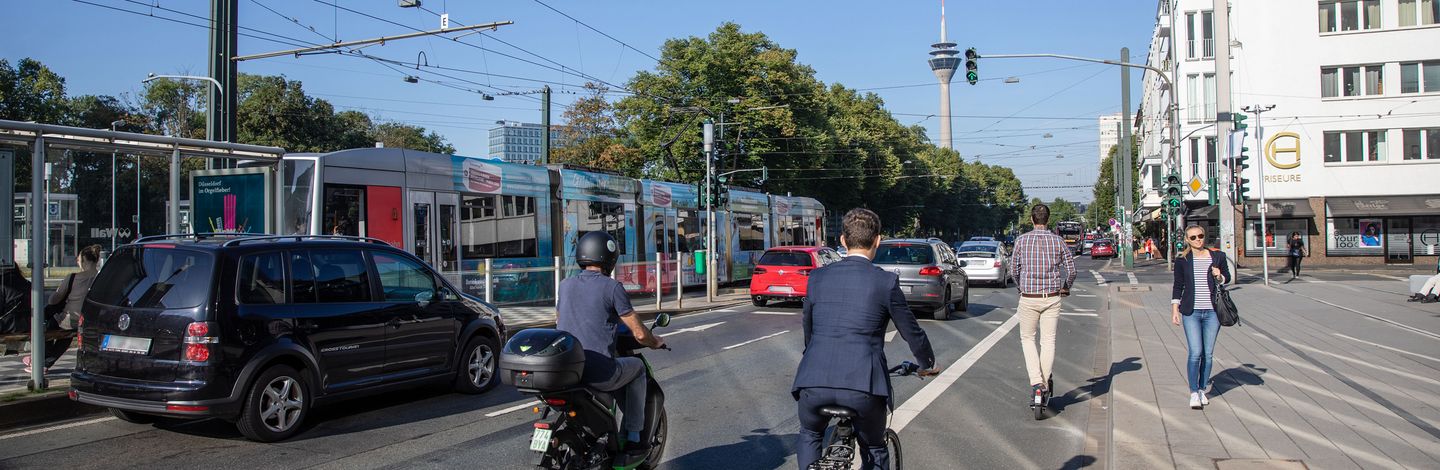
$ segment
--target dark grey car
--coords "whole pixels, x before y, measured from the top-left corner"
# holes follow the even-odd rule
[[[881,241],[873,263],[882,269],[898,274],[900,286],[910,306],[932,311],[935,319],[941,320],[947,319],[954,308],[964,311],[968,309],[968,278],[963,270],[964,264],[947,244],[937,239],[898,239]]]

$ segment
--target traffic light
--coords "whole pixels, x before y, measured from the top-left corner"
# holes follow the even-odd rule
[[[1212,177],[1208,179],[1208,204],[1213,206],[1218,204],[1218,194],[1217,179]]]
[[[1183,205],[1183,193],[1181,179],[1178,173],[1173,172],[1166,176],[1165,183],[1165,197],[1163,203],[1167,211],[1173,213],[1177,212]]]
[[[1234,202],[1238,205],[1244,204],[1249,199],[1248,195],[1250,179],[1244,177],[1244,171],[1250,166],[1249,161],[1250,156],[1248,155],[1249,147],[1245,146],[1243,136],[1239,154],[1234,157],[1234,164],[1232,170],[1234,174],[1235,187]]]
[[[971,85],[976,85],[979,79],[977,69],[979,56],[974,47],[966,49],[965,54],[966,80]]]
[[[1248,119],[1247,115],[1243,113],[1231,113],[1234,129],[1237,131],[1243,131],[1247,129],[1248,125],[1243,122]]]

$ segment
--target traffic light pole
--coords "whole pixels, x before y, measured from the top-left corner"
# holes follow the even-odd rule
[[[1216,90],[1217,110],[1216,131],[1217,141],[1221,141],[1223,136],[1224,154],[1229,162],[1228,167],[1234,168],[1233,156],[1236,152],[1230,145],[1231,141],[1228,137],[1228,132],[1234,128],[1230,120],[1217,118],[1230,114],[1233,109],[1230,76],[1230,29],[1228,25],[1228,0],[1214,0],[1214,11],[1218,13],[1214,15],[1215,44],[1219,46],[1219,53],[1215,54],[1216,76]],[[1220,229],[1219,238],[1220,247],[1229,260],[1238,261],[1237,252],[1234,199],[1220,193],[1217,198],[1219,203],[1218,220]],[[1215,187],[1228,187],[1228,185],[1214,184]],[[1212,172],[1219,177],[1221,172]]]
[[[1257,189],[1259,200],[1257,210],[1260,214],[1260,226],[1257,232],[1261,244],[1263,277],[1265,285],[1269,286],[1269,275],[1270,271],[1268,262],[1269,244],[1274,238],[1274,234],[1268,230],[1267,215],[1268,206],[1265,200],[1264,163],[1256,161],[1257,173]],[[1255,114],[1256,124],[1256,146],[1263,153],[1263,124],[1261,124],[1260,114],[1273,109],[1275,105],[1252,105],[1241,109],[1246,112]]]
[[[705,210],[707,219],[706,230],[706,247],[705,266],[707,302],[714,302],[717,286],[714,268],[715,250],[715,221],[714,198],[715,191],[714,182],[715,169],[714,164],[714,123],[707,119],[703,125],[703,149],[706,166],[705,195]]]

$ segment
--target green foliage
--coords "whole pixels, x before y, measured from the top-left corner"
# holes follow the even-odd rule
[[[1099,174],[1093,190],[1094,199],[1087,209],[1087,215],[1092,227],[1102,223],[1117,215],[1115,211],[1117,183],[1114,174],[1114,159],[1120,146],[1114,146],[1106,157],[1101,161]],[[1133,166],[1131,172],[1132,178],[1133,200],[1137,205],[1140,200],[1139,159],[1137,146],[1132,146],[1131,159]]]

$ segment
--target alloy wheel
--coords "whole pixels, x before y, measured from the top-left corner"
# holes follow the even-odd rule
[[[489,346],[485,344],[479,344],[471,353],[469,362],[468,371],[469,379],[474,386],[478,387],[482,387],[490,381],[494,372],[492,362],[494,358],[493,352]]]
[[[301,387],[294,377],[280,376],[275,378],[267,385],[259,402],[260,416],[262,422],[269,431],[280,433],[287,431],[299,421],[304,408],[304,399]]]

